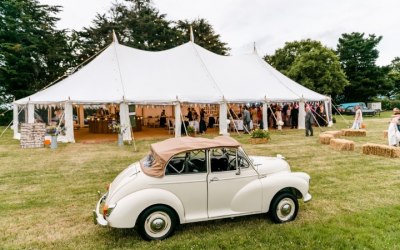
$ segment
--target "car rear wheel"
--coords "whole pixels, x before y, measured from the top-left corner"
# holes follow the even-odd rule
[[[276,223],[283,223],[291,221],[295,219],[297,215],[298,211],[298,207],[299,207],[297,199],[293,194],[286,192],[284,193],[278,194],[273,200],[271,203],[269,212],[270,214],[271,219]]]
[[[143,239],[148,240],[162,240],[172,235],[175,230],[177,222],[177,219],[174,211],[168,207],[164,206],[153,206],[144,211],[140,216],[138,220],[137,228],[139,233]]]

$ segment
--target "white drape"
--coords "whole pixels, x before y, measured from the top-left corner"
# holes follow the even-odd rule
[[[263,128],[264,130],[268,130],[268,109],[269,103],[265,102],[263,102],[262,111],[262,116]]]
[[[27,120],[28,123],[34,123],[35,121],[34,116],[34,112],[35,108],[34,104],[30,103],[26,106],[28,107],[27,110],[28,119]]]
[[[19,110],[18,109],[18,105],[14,103],[13,108],[13,123],[14,137],[12,138],[16,139],[20,139],[20,135],[18,131],[18,126],[19,122],[18,115]]]
[[[332,120],[331,103],[331,98],[328,98],[328,99],[324,101],[326,117],[327,121],[328,127],[330,127],[334,124],[332,124]]]
[[[74,135],[73,115],[73,110],[72,103],[68,101],[66,102],[65,103],[64,115],[65,123],[65,137],[63,141],[67,142],[71,142],[73,143],[75,142]]]
[[[225,102],[221,102],[219,106],[219,134],[222,135],[229,135],[228,131],[227,130],[227,103]]]
[[[129,108],[127,103],[120,103],[120,112],[119,110],[120,118],[120,124],[122,131],[123,140],[126,141],[130,141],[132,140],[131,131],[131,125],[129,117]]]
[[[181,106],[179,102],[175,103],[175,114],[174,112],[175,120],[175,137],[181,137],[181,128],[182,124],[181,115]]]
[[[298,125],[298,129],[305,129],[305,104],[304,100],[301,100],[299,103],[299,108]]]

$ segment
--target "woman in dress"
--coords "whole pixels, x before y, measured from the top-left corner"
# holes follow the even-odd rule
[[[363,120],[362,116],[362,112],[360,107],[358,104],[355,109],[356,109],[355,116],[355,118],[352,126],[351,129],[361,129],[361,125]]]
[[[282,118],[281,106],[279,104],[276,109],[275,113],[278,129],[278,130],[282,130],[283,121]]]
[[[399,146],[400,138],[400,116],[395,116],[397,117],[392,118],[388,128],[388,140],[389,146]]]

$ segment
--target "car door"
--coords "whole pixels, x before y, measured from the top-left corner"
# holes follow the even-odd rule
[[[209,150],[209,174],[207,179],[208,189],[208,214],[209,218],[215,218],[233,215],[248,214],[261,212],[262,189],[258,174],[250,164],[245,156],[235,148],[216,148]]]
[[[206,150],[194,150],[178,154],[171,158],[167,165],[165,175],[163,179],[162,188],[169,191],[175,195],[182,203],[184,210],[186,222],[190,222],[204,220],[208,219],[207,210],[207,171]]]

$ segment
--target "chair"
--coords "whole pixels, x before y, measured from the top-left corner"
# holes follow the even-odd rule
[[[215,123],[213,125],[214,129],[216,127],[219,127],[219,118],[218,116],[215,120]]]
[[[168,133],[171,134],[171,131],[173,135],[175,132],[175,124],[173,124],[171,120],[168,120]]]

